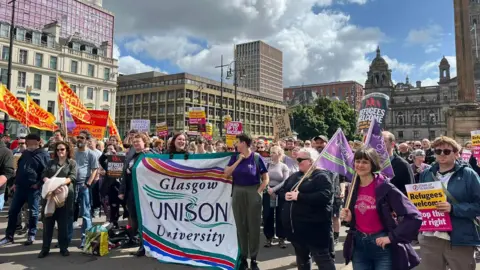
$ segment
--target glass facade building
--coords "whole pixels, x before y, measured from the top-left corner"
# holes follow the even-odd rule
[[[16,0],[16,7],[15,22],[16,26],[41,31],[45,25],[55,22],[58,22],[61,26],[60,38],[68,39],[70,37],[75,35],[82,40],[89,42],[98,47],[104,42],[108,42],[109,47],[113,46],[114,24],[114,15],[103,9],[77,0]],[[10,24],[11,19],[11,4],[7,3],[11,0],[0,0],[0,21]],[[112,50],[109,50],[111,55],[105,55],[112,58]]]

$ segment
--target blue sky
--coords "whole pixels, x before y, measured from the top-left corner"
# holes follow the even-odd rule
[[[310,83],[352,79],[363,83],[368,64],[375,56],[375,47],[379,43],[382,53],[393,71],[393,81],[398,82],[404,81],[407,74],[411,82],[422,80],[426,84],[435,84],[438,77],[438,64],[443,56],[447,56],[452,66],[452,73],[456,74],[453,10],[453,0],[318,0],[319,5],[311,6],[314,0],[289,0],[284,7],[280,0],[276,1],[256,0],[251,3],[233,4],[226,2],[220,5],[208,0],[199,0],[193,3],[183,0],[173,1],[163,0],[146,4],[144,13],[133,11],[122,4],[128,0],[105,0],[106,7],[113,9],[117,17],[116,44],[119,50],[120,62],[120,70],[126,74],[151,69],[172,73],[184,71],[217,79],[217,71],[212,67],[219,62],[220,54],[224,54],[227,61],[231,59],[233,43],[261,39],[283,50],[284,54],[284,80],[285,86],[302,82]],[[152,18],[145,14],[157,4],[164,7],[170,13],[160,14]],[[333,36],[344,31],[350,27],[355,27],[359,30],[349,32],[353,40]],[[169,15],[177,10],[183,10],[187,17]],[[199,20],[190,20],[192,11]],[[237,21],[234,16],[240,14],[243,21]],[[134,22],[124,19],[129,16],[135,17]],[[356,52],[343,57],[347,50]],[[338,64],[334,63],[337,58],[342,60]],[[335,44],[343,44],[340,50]],[[330,48],[323,44],[333,44]],[[320,34],[316,35],[316,26]],[[196,7],[197,2],[203,5]],[[264,11],[262,5],[267,6]]]

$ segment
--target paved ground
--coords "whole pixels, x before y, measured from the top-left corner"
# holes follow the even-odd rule
[[[124,250],[116,250],[104,257],[96,257],[82,254],[75,246],[70,248],[71,255],[68,257],[60,257],[58,249],[51,249],[51,255],[43,259],[38,259],[37,256],[41,246],[41,232],[40,230],[36,242],[31,246],[26,247],[22,244],[25,240],[25,236],[15,236],[16,244],[10,245],[0,248],[0,270],[42,269],[55,270],[74,270],[113,269],[118,270],[123,269],[134,270],[139,267],[143,270],[184,270],[201,269],[199,268],[169,264],[163,264],[151,258],[135,258],[128,254],[136,249]],[[297,268],[290,265],[295,260],[293,248],[290,246],[286,249],[281,249],[275,246],[268,249],[262,247],[258,258],[261,270],[292,270]],[[342,242],[336,246],[337,270],[351,270],[351,265],[345,267],[342,254]],[[0,237],[3,237],[6,226],[6,211],[0,214]],[[77,230],[74,245],[79,245],[79,231]],[[95,220],[95,222],[100,223],[104,221],[104,217]],[[345,233],[343,229],[341,235],[341,241],[344,237]],[[480,263],[476,265],[480,267]]]
[[[25,240],[25,236],[16,236],[15,240],[15,244],[0,248],[0,270],[41,269],[55,270],[58,269],[66,270],[109,269],[113,269],[117,270],[124,269],[132,270],[140,266],[142,270],[158,270],[189,270],[198,268],[169,264],[163,264],[151,258],[136,258],[129,256],[129,252],[136,250],[116,250],[104,257],[96,257],[82,254],[75,246],[68,249],[72,254],[68,257],[60,257],[58,249],[51,249],[51,255],[43,259],[38,259],[37,256],[41,246],[41,231],[39,231],[37,241],[31,246],[26,247],[22,245]],[[293,249],[290,245],[287,249],[281,249],[274,245],[273,247],[268,249],[262,247],[258,260],[259,260],[261,269],[280,270],[288,270],[297,268],[289,265],[295,260]],[[7,225],[6,211],[0,214],[0,237],[4,237],[4,232]],[[337,269],[350,269],[350,267],[345,267],[341,253],[341,243],[336,247],[338,259]],[[77,229],[76,236],[75,245],[79,245],[79,235]],[[104,221],[104,217],[94,220],[100,223]],[[52,242],[55,243],[56,239]]]

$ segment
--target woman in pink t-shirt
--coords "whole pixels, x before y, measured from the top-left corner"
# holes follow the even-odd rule
[[[393,269],[397,270],[411,269],[420,263],[418,257],[409,243],[417,236],[421,223],[421,215],[415,207],[402,193],[380,174],[374,173],[380,170],[380,162],[379,157],[375,149],[361,148],[355,152],[354,158],[355,164],[355,170],[358,177],[354,185],[351,203],[348,209],[343,209],[340,216],[344,221],[348,222],[350,227],[344,247],[344,254],[347,264],[351,259],[354,270],[388,270]]]

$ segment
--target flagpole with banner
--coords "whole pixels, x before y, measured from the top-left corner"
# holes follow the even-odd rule
[[[27,100],[26,105],[26,114],[27,130],[27,134],[30,134],[30,127],[28,119],[29,119],[28,114],[29,116],[29,100],[30,94],[32,90],[32,86],[27,86],[26,89],[26,96]]]

